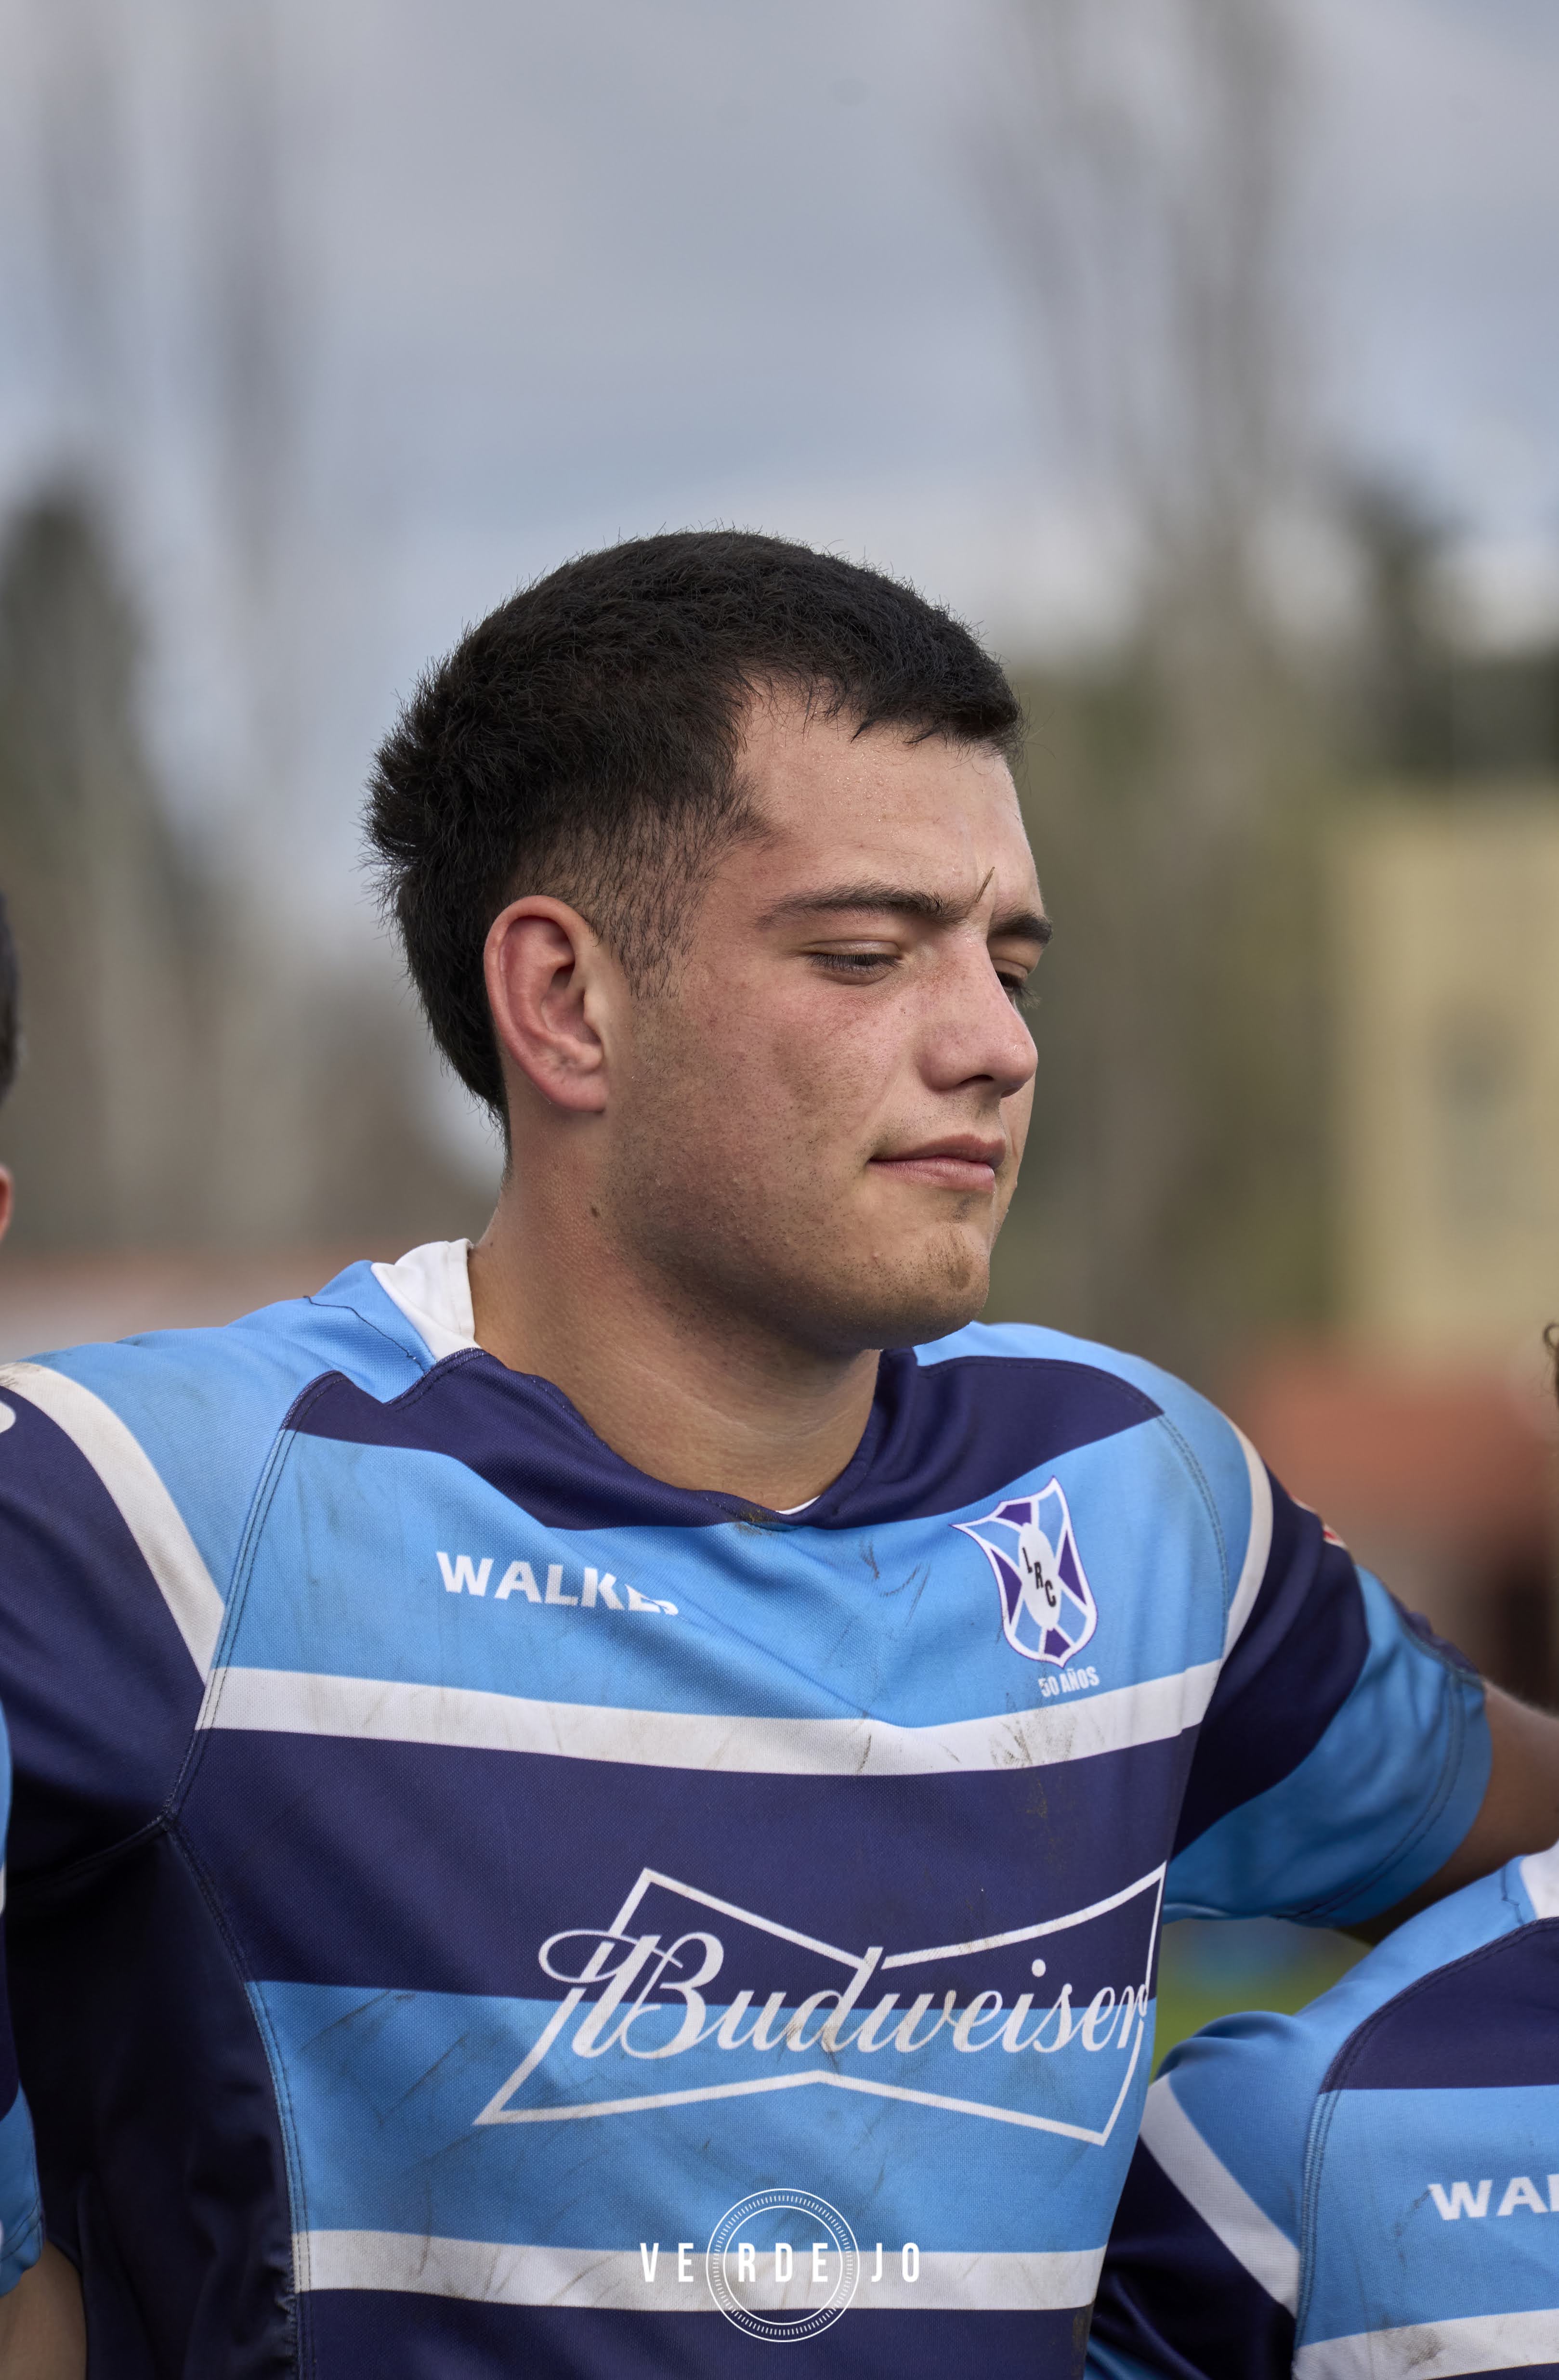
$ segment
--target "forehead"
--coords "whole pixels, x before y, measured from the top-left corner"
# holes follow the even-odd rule
[[[1034,868],[1010,771],[1000,754],[988,746],[956,743],[939,735],[915,741],[899,726],[857,732],[854,722],[808,716],[800,704],[756,706],[744,742],[742,771],[764,830],[755,848],[769,885],[791,870],[907,881],[911,871],[939,890],[968,892],[993,871],[1002,894],[1035,892]]]

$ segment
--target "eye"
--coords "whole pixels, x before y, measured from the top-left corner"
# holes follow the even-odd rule
[[[813,964],[846,980],[865,981],[877,979],[898,963],[896,953],[880,950],[865,952],[816,951],[807,954]]]

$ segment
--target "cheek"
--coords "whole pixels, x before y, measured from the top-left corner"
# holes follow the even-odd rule
[[[683,1041],[699,1076],[699,1101],[715,1113],[720,1137],[772,1147],[802,1143],[854,1162],[883,1099],[885,1059],[867,1016],[857,1016],[845,1032],[831,998],[774,1000],[772,985],[747,990],[747,996],[700,1002],[684,1017]]]
[[[1034,1087],[1031,1079],[1020,1091],[1003,1103],[1003,1116],[1011,1145],[1015,1170],[1023,1156],[1032,1118]]]

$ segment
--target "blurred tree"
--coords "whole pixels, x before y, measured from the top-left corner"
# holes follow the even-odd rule
[[[32,504],[15,523],[0,561],[0,871],[18,938],[23,978],[24,1067],[5,1129],[18,1177],[18,1243],[33,1245],[134,1243],[178,1237],[199,1226],[201,1202],[196,1136],[208,1063],[201,1015],[202,895],[182,862],[154,797],[134,717],[135,624],[89,506],[78,497],[59,493]]]
[[[298,719],[306,678],[298,591],[308,572],[300,382],[308,349],[298,244],[289,237],[274,0],[179,0],[195,103],[181,164],[197,187],[184,213],[201,266],[189,311],[194,375],[206,401],[210,495],[218,518],[239,724],[201,870],[171,829],[138,730],[136,609],[116,569],[113,523],[130,476],[140,352],[128,334],[123,294],[135,248],[135,178],[127,171],[128,19],[114,0],[25,0],[34,85],[29,162],[56,427],[52,491],[22,510],[0,552],[0,868],[21,947],[27,1058],[5,1131],[19,1172],[18,1248],[132,1245],[192,1240],[252,1245],[372,1234],[377,1247],[480,1225],[482,1201],[466,1169],[432,1146],[421,1026],[387,976],[317,947],[286,870],[299,804]]]
[[[137,728],[135,620],[91,506],[77,493],[56,492],[25,508],[0,551],[0,872],[22,959],[24,1057],[19,1081],[5,1113],[5,1154],[17,1171],[18,1252],[201,1243],[337,1242],[363,1233],[379,1251],[481,1226],[483,1200],[464,1172],[439,1155],[418,1109],[420,1026],[403,999],[322,963],[287,972],[283,945],[264,949],[233,892],[196,874],[166,822]],[[251,1004],[241,1047],[233,1019],[238,998]]]
[[[1429,791],[1469,779],[1550,776],[1559,771],[1559,650],[1551,634],[1530,636],[1509,650],[1488,650],[1468,637],[1443,582],[1452,530],[1412,490],[1379,476],[1356,476],[1344,489],[1342,511],[1361,566],[1364,598],[1360,625],[1338,671],[1337,745],[1345,767]]]
[[[1455,764],[1452,657],[1434,613],[1434,574],[1444,542],[1444,527],[1407,490],[1378,476],[1355,478],[1344,490],[1344,516],[1362,569],[1361,631],[1344,668],[1340,722],[1343,749],[1355,767],[1382,775],[1416,776],[1447,774]]]
[[[1134,559],[1136,626],[1125,649],[1094,669],[1031,678],[1028,807],[1041,877],[1059,925],[1044,986],[1035,1142],[1024,1190],[1000,1252],[993,1305],[1131,1342],[1202,1375],[1245,1331],[1313,1314],[1324,1292],[1326,1239],[1317,820],[1321,783],[1303,685],[1289,664],[1266,591],[1273,528],[1306,480],[1309,432],[1288,251],[1287,187],[1298,60],[1278,0],[1145,0],[1103,11],[1083,0],[1001,0],[1001,77],[984,172],[1035,355],[1036,417],[1053,455]]]

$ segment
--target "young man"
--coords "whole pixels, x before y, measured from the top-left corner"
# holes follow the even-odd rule
[[[1297,2018],[1254,2012],[1216,2023],[1175,2049],[1149,2093],[1141,2135],[1113,2231],[1088,2358],[1094,2380],[1441,2380],[1469,2373],[1559,2376],[1559,1844],[1482,1879],[1415,1918]]]
[[[1049,932],[1007,764],[1019,714],[1000,671],[946,615],[874,575],[777,541],[723,533],[659,538],[574,562],[494,613],[421,686],[379,759],[371,822],[411,968],[444,1053],[505,1122],[511,1159],[487,1235],[371,1267],[231,1328],[57,1354],[0,1380],[19,1418],[0,1447],[0,1679],[18,1751],[13,1955],[50,2224],[81,2259],[99,2376],[742,2374],[782,2339],[795,2373],[1073,2374],[1149,2072],[1153,1944],[1162,1907],[1356,1921],[1486,1871],[1559,1829],[1559,1730],[1443,1663],[1215,1413],[1151,1366],[1033,1329],[973,1327],[1028,1130],[1034,1055],[1020,1003]]]
[[[71,2268],[56,2251],[45,2245],[30,2120],[18,2077],[6,1989],[4,1952],[0,1945],[0,2369],[9,2380],[79,2380],[85,2368],[79,2291]],[[0,895],[0,1105],[14,1085],[19,1049],[18,963],[4,897]],[[10,1793],[9,1753],[4,1720],[0,1716],[0,1846],[4,1846]],[[8,1169],[0,1164],[0,1239],[10,1223],[13,1182]],[[13,1410],[0,1402],[0,1433],[11,1426]],[[4,1864],[0,1859],[0,1907],[4,1902]]]

